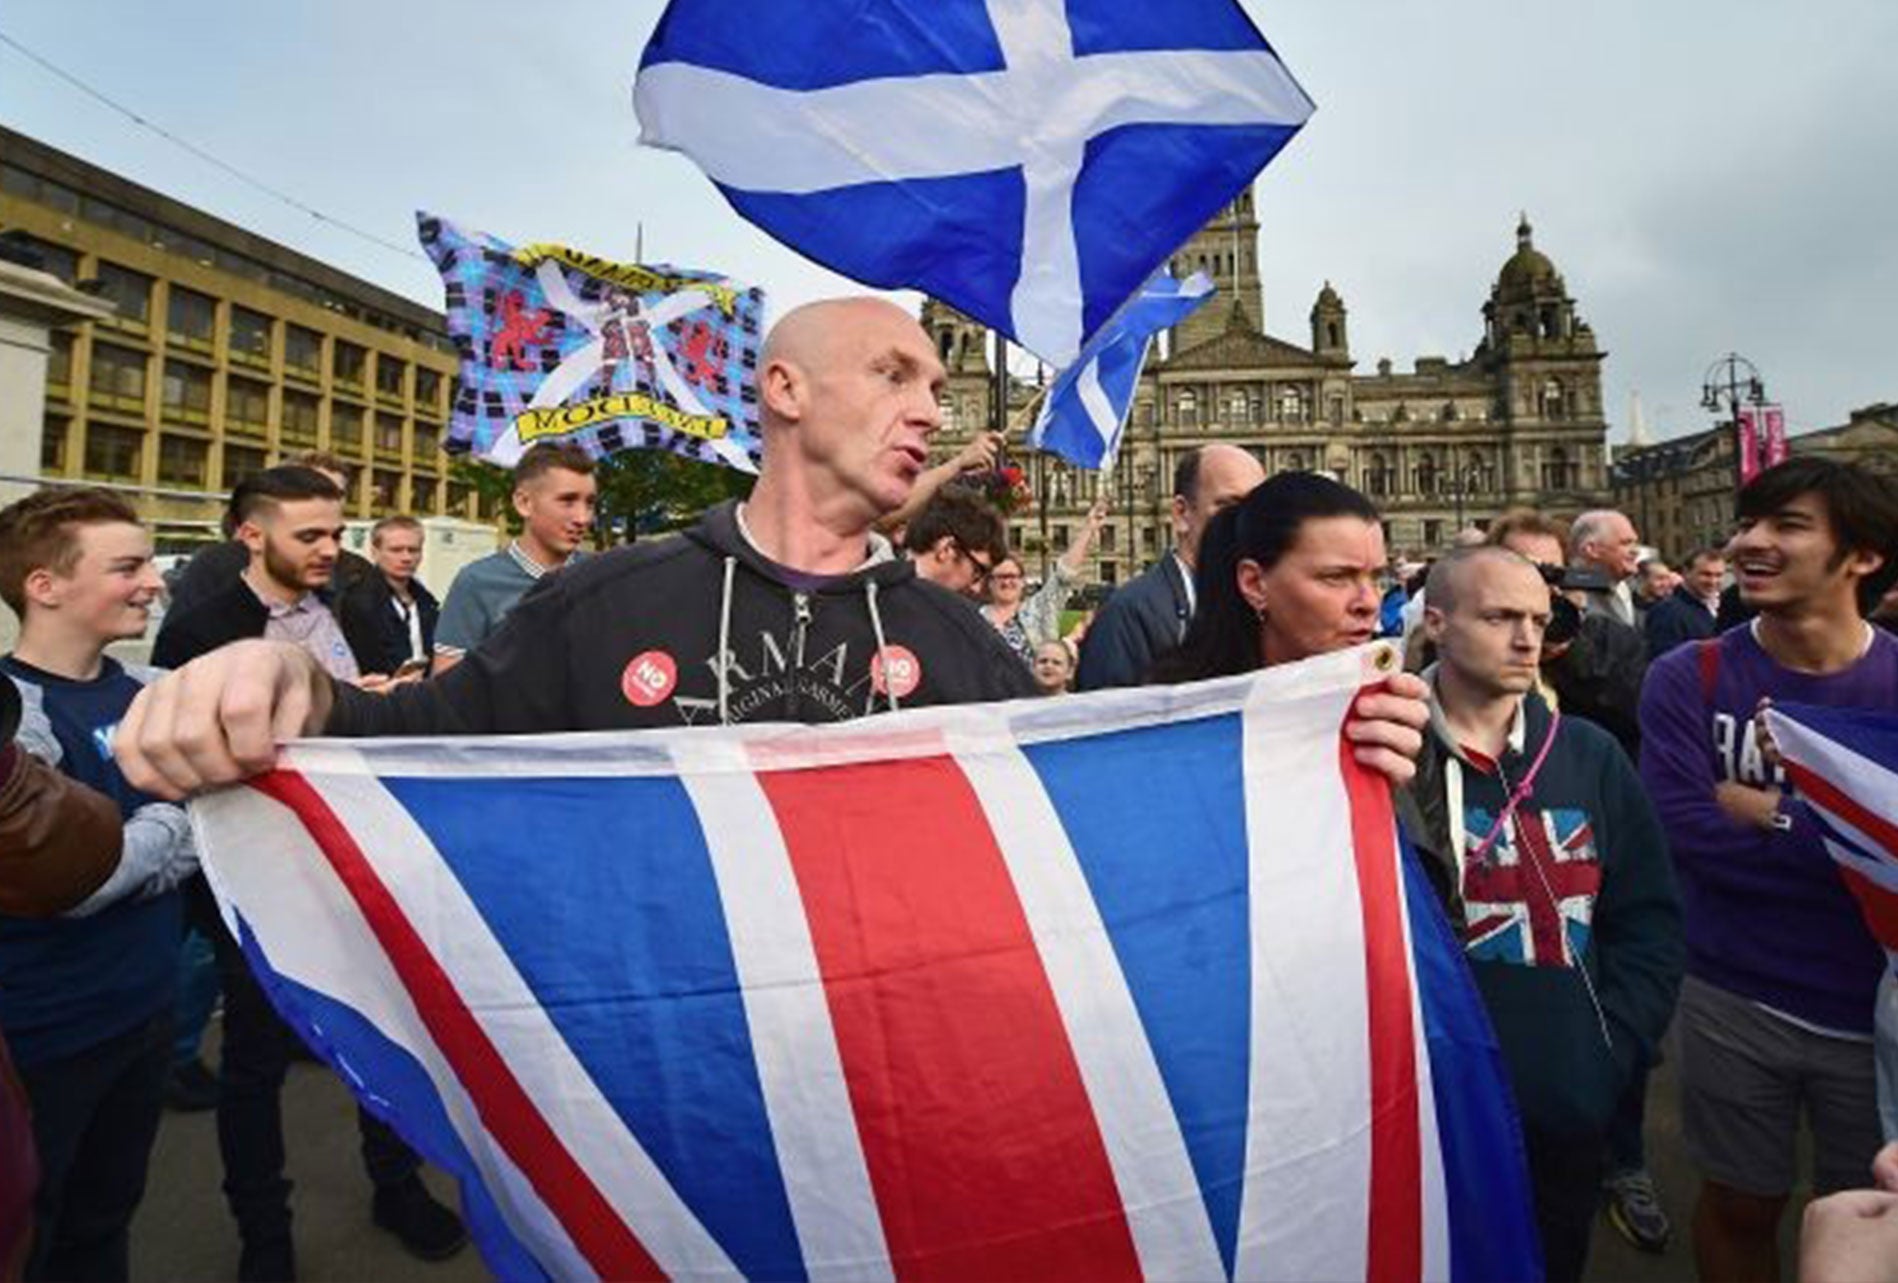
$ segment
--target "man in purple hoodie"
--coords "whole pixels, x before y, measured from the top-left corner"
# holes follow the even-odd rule
[[[1802,1111],[1814,1134],[1814,1186],[1819,1193],[1865,1183],[1880,1141],[1872,1053],[1873,1002],[1884,960],[1823,846],[1814,820],[1761,753],[1753,723],[1762,699],[1898,711],[1898,643],[1862,618],[1898,571],[1898,492],[1880,478],[1852,465],[1802,456],[1764,472],[1740,491],[1731,555],[1742,596],[1758,617],[1711,640],[1677,648],[1651,665],[1641,699],[1641,773],[1670,839],[1684,910],[1689,962],[1678,1015],[1685,1142],[1704,1179],[1693,1225],[1700,1278],[1740,1281],[1777,1279],[1776,1232],[1795,1174],[1794,1146]]]

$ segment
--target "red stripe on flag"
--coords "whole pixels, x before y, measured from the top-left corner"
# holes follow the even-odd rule
[[[1785,764],[1789,776],[1797,789],[1813,803],[1837,815],[1883,848],[1883,854],[1890,859],[1898,859],[1898,825],[1891,820],[1870,810],[1856,799],[1807,766],[1787,760]]]
[[[1422,1274],[1422,1163],[1411,979],[1406,943],[1391,797],[1385,779],[1354,760],[1351,743],[1340,740],[1340,762],[1352,814],[1352,834],[1362,910],[1367,986],[1371,1098],[1370,1205],[1368,1211],[1367,1279],[1382,1283],[1414,1283]]]
[[[1138,1279],[1139,1263],[1109,1161],[1051,987],[997,843],[967,778],[947,756],[821,769],[761,772],[760,782],[781,826],[809,920],[868,1169],[897,1277],[907,1280]]]
[[[547,1205],[583,1255],[603,1279],[663,1279],[663,1272],[552,1128],[467,1007],[455,987],[350,833],[319,792],[300,774],[279,769],[251,780],[251,786],[293,809],[344,885],[412,998],[415,1009],[472,1100],[483,1123]]]

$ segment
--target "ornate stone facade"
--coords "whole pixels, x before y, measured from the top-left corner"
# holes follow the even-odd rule
[[[1322,469],[1372,496],[1384,512],[1392,552],[1425,553],[1445,546],[1459,525],[1482,524],[1504,508],[1525,503],[1569,516],[1607,500],[1601,381],[1602,352],[1553,263],[1534,247],[1527,218],[1483,308],[1484,334],[1469,360],[1420,356],[1407,374],[1380,360],[1374,374],[1356,374],[1344,299],[1328,282],[1311,305],[1307,347],[1264,333],[1256,253],[1257,224],[1249,191],[1191,239],[1171,261],[1176,276],[1204,269],[1221,289],[1210,302],[1169,336],[1166,358],[1148,360],[1113,478],[1113,521],[1095,560],[1099,580],[1117,583],[1151,562],[1168,546],[1170,477],[1183,451],[1218,440],[1256,453],[1269,471]],[[950,369],[945,438],[958,441],[991,419],[992,379],[983,329],[933,301],[922,314]],[[1032,570],[1063,549],[1095,494],[1099,477],[1035,457],[1027,463],[1047,511],[1015,519],[1012,531]],[[1033,390],[1016,386],[1010,402],[1021,405]]]

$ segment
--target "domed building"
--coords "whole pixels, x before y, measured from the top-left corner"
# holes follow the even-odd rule
[[[1568,517],[1608,500],[1600,350],[1552,259],[1536,247],[1526,214],[1482,307],[1483,333],[1467,360],[1419,355],[1404,372],[1385,359],[1361,373],[1350,349],[1348,307],[1341,291],[1326,280],[1310,307],[1302,343],[1269,334],[1256,259],[1258,224],[1249,190],[1185,244],[1170,264],[1177,277],[1205,270],[1220,291],[1168,336],[1165,358],[1149,357],[1112,484],[1113,517],[1096,553],[1099,580],[1118,583],[1156,559],[1169,544],[1170,477],[1182,451],[1218,440],[1256,453],[1268,471],[1322,470],[1370,494],[1383,512],[1392,553],[1423,555],[1445,548],[1459,526],[1482,524],[1508,506],[1528,505]],[[958,439],[993,416],[986,337],[975,323],[932,300],[922,314],[950,369],[945,438]],[[1063,550],[1093,497],[1098,477],[1047,459],[1028,460],[1038,493],[1054,496],[1046,511],[1015,518],[1012,534],[1032,567]],[[1011,399],[1021,404],[1032,389],[1015,388]]]

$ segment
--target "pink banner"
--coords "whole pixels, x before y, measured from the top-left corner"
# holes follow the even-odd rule
[[[1752,407],[1737,408],[1735,426],[1737,447],[1739,459],[1739,481],[1742,486],[1751,481],[1761,470],[1761,456],[1759,427],[1756,410]]]
[[[1762,406],[1763,436],[1761,453],[1763,466],[1770,468],[1786,460],[1790,456],[1783,407],[1776,405]]]

